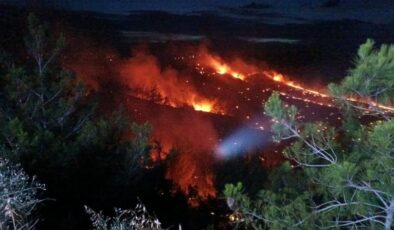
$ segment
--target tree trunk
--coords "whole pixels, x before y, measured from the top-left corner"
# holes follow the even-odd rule
[[[391,230],[391,226],[393,221],[394,209],[394,200],[393,198],[390,202],[389,206],[386,212],[386,213],[385,230]]]

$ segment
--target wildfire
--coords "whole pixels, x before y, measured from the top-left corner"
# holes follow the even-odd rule
[[[108,83],[118,83],[125,94],[159,104],[178,108],[187,106],[201,112],[221,114],[227,114],[226,101],[220,101],[222,93],[215,100],[209,92],[211,88],[200,89],[192,83],[191,76],[168,65],[164,67],[157,58],[148,52],[142,51],[137,52],[129,59],[114,58],[113,56],[103,55],[111,52],[97,52],[92,48],[86,52],[78,51],[74,58],[69,58],[70,66],[88,85],[96,90],[105,89]],[[182,151],[176,157],[169,167],[166,173],[166,178],[172,180],[181,191],[190,197],[189,203],[195,206],[195,202],[215,197],[217,193],[215,185],[214,158],[211,154],[212,147],[217,145],[219,138],[213,125],[200,113],[193,113],[188,110],[183,110],[168,112],[161,112],[160,116],[156,113],[151,112],[150,104],[147,104],[146,113],[140,116],[145,119],[148,113],[151,117],[150,121],[154,128],[154,136],[161,144],[152,150],[152,159],[158,161],[163,160],[173,146]],[[333,107],[332,99],[329,95],[314,89],[308,88],[291,80],[284,74],[254,65],[249,64],[240,58],[224,59],[217,55],[211,53],[206,49],[201,49],[197,55],[193,55],[193,62],[188,64],[195,66],[201,75],[207,73],[211,76],[221,77],[226,76],[246,82],[247,87],[246,91],[249,91],[248,78],[257,73],[275,82],[280,86],[285,85],[299,91],[291,94],[292,90],[280,92],[284,97],[297,100],[303,100],[306,104],[313,103],[328,107]],[[224,97],[230,94],[237,103],[235,107],[240,112],[242,107],[241,101],[246,98],[243,91],[238,98],[236,92],[223,92]],[[366,105],[368,100],[361,98],[346,98],[347,100]],[[371,103],[386,111],[394,111],[392,107]],[[101,76],[118,76],[114,79],[105,78]],[[261,98],[253,99],[248,96],[247,100],[261,100]],[[223,85],[216,89],[221,93]],[[141,114],[140,110],[135,110],[137,114]],[[245,119],[250,119],[249,114]],[[241,82],[230,82],[235,84]],[[261,125],[259,128],[264,129]]]

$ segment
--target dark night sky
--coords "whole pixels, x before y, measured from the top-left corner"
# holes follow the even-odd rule
[[[164,10],[187,11],[194,10],[209,9],[214,8],[218,6],[235,6],[242,5],[251,1],[247,0],[111,0],[57,0],[40,0],[43,2],[45,1],[75,9],[92,10],[104,12],[119,13],[123,11],[132,10]],[[26,2],[26,0],[0,0],[0,2],[8,2],[13,3],[17,2],[22,3]]]
[[[178,13],[182,13],[194,11],[202,11],[207,10],[212,11],[229,16],[229,11],[223,10],[223,7],[232,7],[236,8],[254,2],[272,6],[267,9],[262,9],[266,15],[277,15],[267,20],[273,20],[273,23],[300,23],[293,20],[296,19],[301,19],[306,22],[326,20],[340,20],[345,19],[358,20],[368,22],[390,24],[394,23],[394,0],[339,0],[340,4],[335,7],[321,7],[330,0],[0,0],[0,3],[18,4],[22,5],[28,2],[42,2],[40,3],[68,9],[93,11],[116,14],[126,14],[131,11],[146,10],[153,10],[168,11]],[[238,15],[232,11],[230,17],[245,17],[245,15]],[[247,15],[250,19],[254,15]],[[257,17],[257,21],[262,19]]]
[[[49,2],[52,4],[59,5],[70,8],[81,10],[90,10],[114,13],[121,13],[130,10],[160,10],[183,11],[203,10],[214,9],[220,6],[235,7],[244,5],[253,2],[271,5],[276,8],[301,7],[315,7],[323,4],[330,0],[0,0],[0,2],[14,3],[22,3],[35,1],[36,2]],[[340,0],[342,7],[354,7],[358,8],[364,4],[365,8],[365,2],[369,2],[367,8],[371,8],[371,6],[384,6],[393,5],[393,0]]]

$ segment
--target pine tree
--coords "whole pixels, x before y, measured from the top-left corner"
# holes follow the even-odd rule
[[[0,158],[0,229],[20,230],[27,229],[34,229],[39,220],[35,214],[36,209],[43,200],[39,199],[38,192],[45,190],[45,186],[37,182],[34,177],[30,178],[18,165],[13,165],[5,159]]]
[[[111,194],[110,189],[115,187],[114,183],[129,185],[139,173],[144,171],[149,152],[149,137],[151,129],[149,124],[140,125],[130,122],[120,109],[112,114],[98,111],[98,97],[93,94],[89,94],[73,74],[63,68],[59,60],[60,55],[64,46],[64,37],[55,38],[50,34],[48,25],[39,21],[33,14],[28,17],[28,35],[25,40],[30,59],[24,64],[14,64],[0,65],[0,157],[7,158],[13,162],[20,163],[29,175],[36,175],[39,180],[44,182],[53,193],[64,193],[78,197],[83,194],[68,194],[66,188],[78,188],[82,190],[81,186],[90,193],[90,197],[102,197],[102,193]],[[95,186],[108,190],[95,191]]]
[[[154,216],[149,213],[144,205],[140,201],[134,209],[122,210],[124,209],[115,208],[115,217],[110,217],[106,216],[101,212],[96,212],[89,207],[85,206],[85,210],[90,217],[93,227],[93,229],[98,230],[138,230],[142,229],[157,230],[162,230],[161,224],[159,220]]]
[[[394,95],[394,45],[382,45],[379,50],[375,48],[373,40],[369,40],[361,46],[353,68],[341,83],[329,85],[331,95],[336,98],[344,117],[340,127],[321,122],[299,122],[296,117],[298,110],[293,106],[286,106],[278,93],[273,93],[264,106],[265,113],[273,120],[272,130],[275,142],[290,138],[293,142],[285,149],[284,154],[288,160],[282,166],[271,173],[270,185],[265,188],[253,199],[245,193],[242,184],[226,186],[224,193],[230,203],[229,207],[238,214],[237,222],[256,229],[307,229],[328,228],[341,229],[351,228],[382,229],[389,230],[393,228],[394,200],[394,121],[392,108]],[[363,116],[368,116],[368,122],[359,118]]]

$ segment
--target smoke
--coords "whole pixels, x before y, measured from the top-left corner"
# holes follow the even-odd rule
[[[90,39],[81,37],[72,33],[66,34],[67,40],[67,47],[62,61],[65,68],[73,71],[79,80],[83,82],[89,91],[104,91],[108,89],[108,85],[111,84],[117,78],[116,73],[116,67],[115,67],[120,60],[118,53],[113,49],[102,44],[100,44]]]
[[[248,153],[254,150],[258,150],[267,145],[271,142],[272,138],[270,134],[261,130],[255,128],[251,128],[246,126],[243,126],[224,139],[216,149],[216,153],[219,157],[224,158],[229,158],[237,156],[240,154]]]
[[[215,161],[213,151],[213,146],[216,146],[218,142],[218,136],[211,122],[197,114],[191,113],[186,116],[181,116],[187,114],[164,116],[153,122],[160,125],[168,125],[165,129],[161,126],[161,129],[156,131],[154,135],[165,143],[171,143],[172,147],[176,149],[177,153],[170,163],[166,176],[166,178],[172,180],[181,191],[189,196],[189,203],[195,207],[200,201],[216,196],[216,192],[214,180],[215,180],[213,165]]]
[[[174,190],[179,190],[190,198],[189,203],[194,206],[199,202],[215,196],[216,192],[215,185],[215,177],[213,167],[215,161],[214,148],[218,143],[218,135],[214,127],[207,114],[203,113],[197,113],[191,109],[163,109],[163,106],[152,104],[148,107],[145,103],[137,107],[135,103],[129,105],[129,109],[137,112],[134,113],[136,118],[140,117],[144,120],[152,124],[153,128],[152,136],[159,141],[159,147],[154,151],[155,159],[164,159],[169,156],[170,151],[175,149],[175,154],[170,156],[168,163],[168,168],[165,177],[174,183]]]

